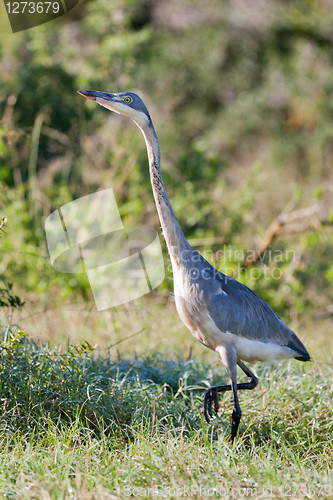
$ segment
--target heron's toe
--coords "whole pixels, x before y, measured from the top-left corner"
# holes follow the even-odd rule
[[[210,419],[214,417],[213,412],[213,408],[216,415],[218,411],[218,400],[217,395],[218,391],[217,391],[216,387],[210,387],[206,392],[203,399],[203,411],[205,419],[207,423],[210,423]]]

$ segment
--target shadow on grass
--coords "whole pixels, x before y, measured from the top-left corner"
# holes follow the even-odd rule
[[[101,431],[118,435],[123,438],[131,439],[132,430],[147,423],[173,428],[186,425],[191,428],[199,428],[201,424],[201,415],[200,402],[202,392],[213,380],[213,374],[210,368],[193,360],[165,360],[157,353],[128,360],[124,359],[113,359],[108,355],[91,353],[91,346],[86,343],[75,347],[69,346],[66,352],[61,352],[56,348],[38,345],[25,338],[18,342],[14,340],[1,344],[0,363],[0,393],[2,426],[12,432],[18,430],[23,433],[37,428],[39,434],[48,428],[48,423],[67,425],[74,422],[91,429],[97,434]]]
[[[230,431],[230,419],[232,408],[231,393],[221,397],[219,417],[208,429],[203,421],[201,405],[203,392],[209,385],[226,382],[221,367],[215,372],[208,366],[191,359],[165,360],[158,352],[131,359],[114,359],[107,353],[97,354],[87,342],[77,346],[69,346],[66,352],[60,352],[58,348],[36,344],[25,337],[0,344],[0,379],[1,427],[10,433],[37,433],[39,437],[48,431],[50,426],[76,426],[88,429],[97,437],[102,434],[127,442],[133,439],[141,429],[146,429],[150,433],[190,436],[203,429],[211,440],[227,439]],[[310,444],[320,439],[318,432],[309,432],[309,420],[318,401],[314,385],[303,374],[302,370],[290,373],[284,366],[272,370],[259,366],[258,371],[263,383],[255,393],[242,393],[240,398],[243,414],[238,442],[246,447],[259,446],[274,442],[279,446],[282,442]],[[295,402],[294,392],[296,388],[299,399]]]

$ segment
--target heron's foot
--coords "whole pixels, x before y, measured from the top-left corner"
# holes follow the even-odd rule
[[[210,423],[211,418],[213,418],[213,409],[216,415],[217,414],[219,408],[217,395],[219,391],[219,387],[217,386],[211,386],[205,393],[203,400],[203,411],[205,419],[207,423]]]
[[[241,417],[241,412],[240,407],[238,410],[234,409],[232,415],[231,435],[230,438],[231,442],[233,443],[238,431],[238,429]]]

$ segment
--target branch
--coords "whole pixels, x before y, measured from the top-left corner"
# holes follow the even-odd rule
[[[307,231],[312,229],[319,230],[324,226],[329,225],[333,225],[332,221],[322,219],[320,216],[320,208],[318,204],[314,204],[314,205],[287,213],[285,209],[278,217],[272,221],[265,234],[255,250],[251,251],[245,258],[242,265],[247,268],[255,264],[271,245],[277,236],[289,234],[293,234]]]

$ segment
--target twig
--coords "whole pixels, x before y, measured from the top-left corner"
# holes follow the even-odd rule
[[[278,217],[272,221],[262,239],[255,250],[251,251],[245,258],[242,265],[247,268],[255,264],[271,245],[276,237],[281,235],[292,234],[303,232],[313,229],[320,230],[322,226],[333,225],[332,221],[321,219],[320,214],[320,208],[318,204],[311,205],[312,206],[288,212],[286,208],[282,211]]]

